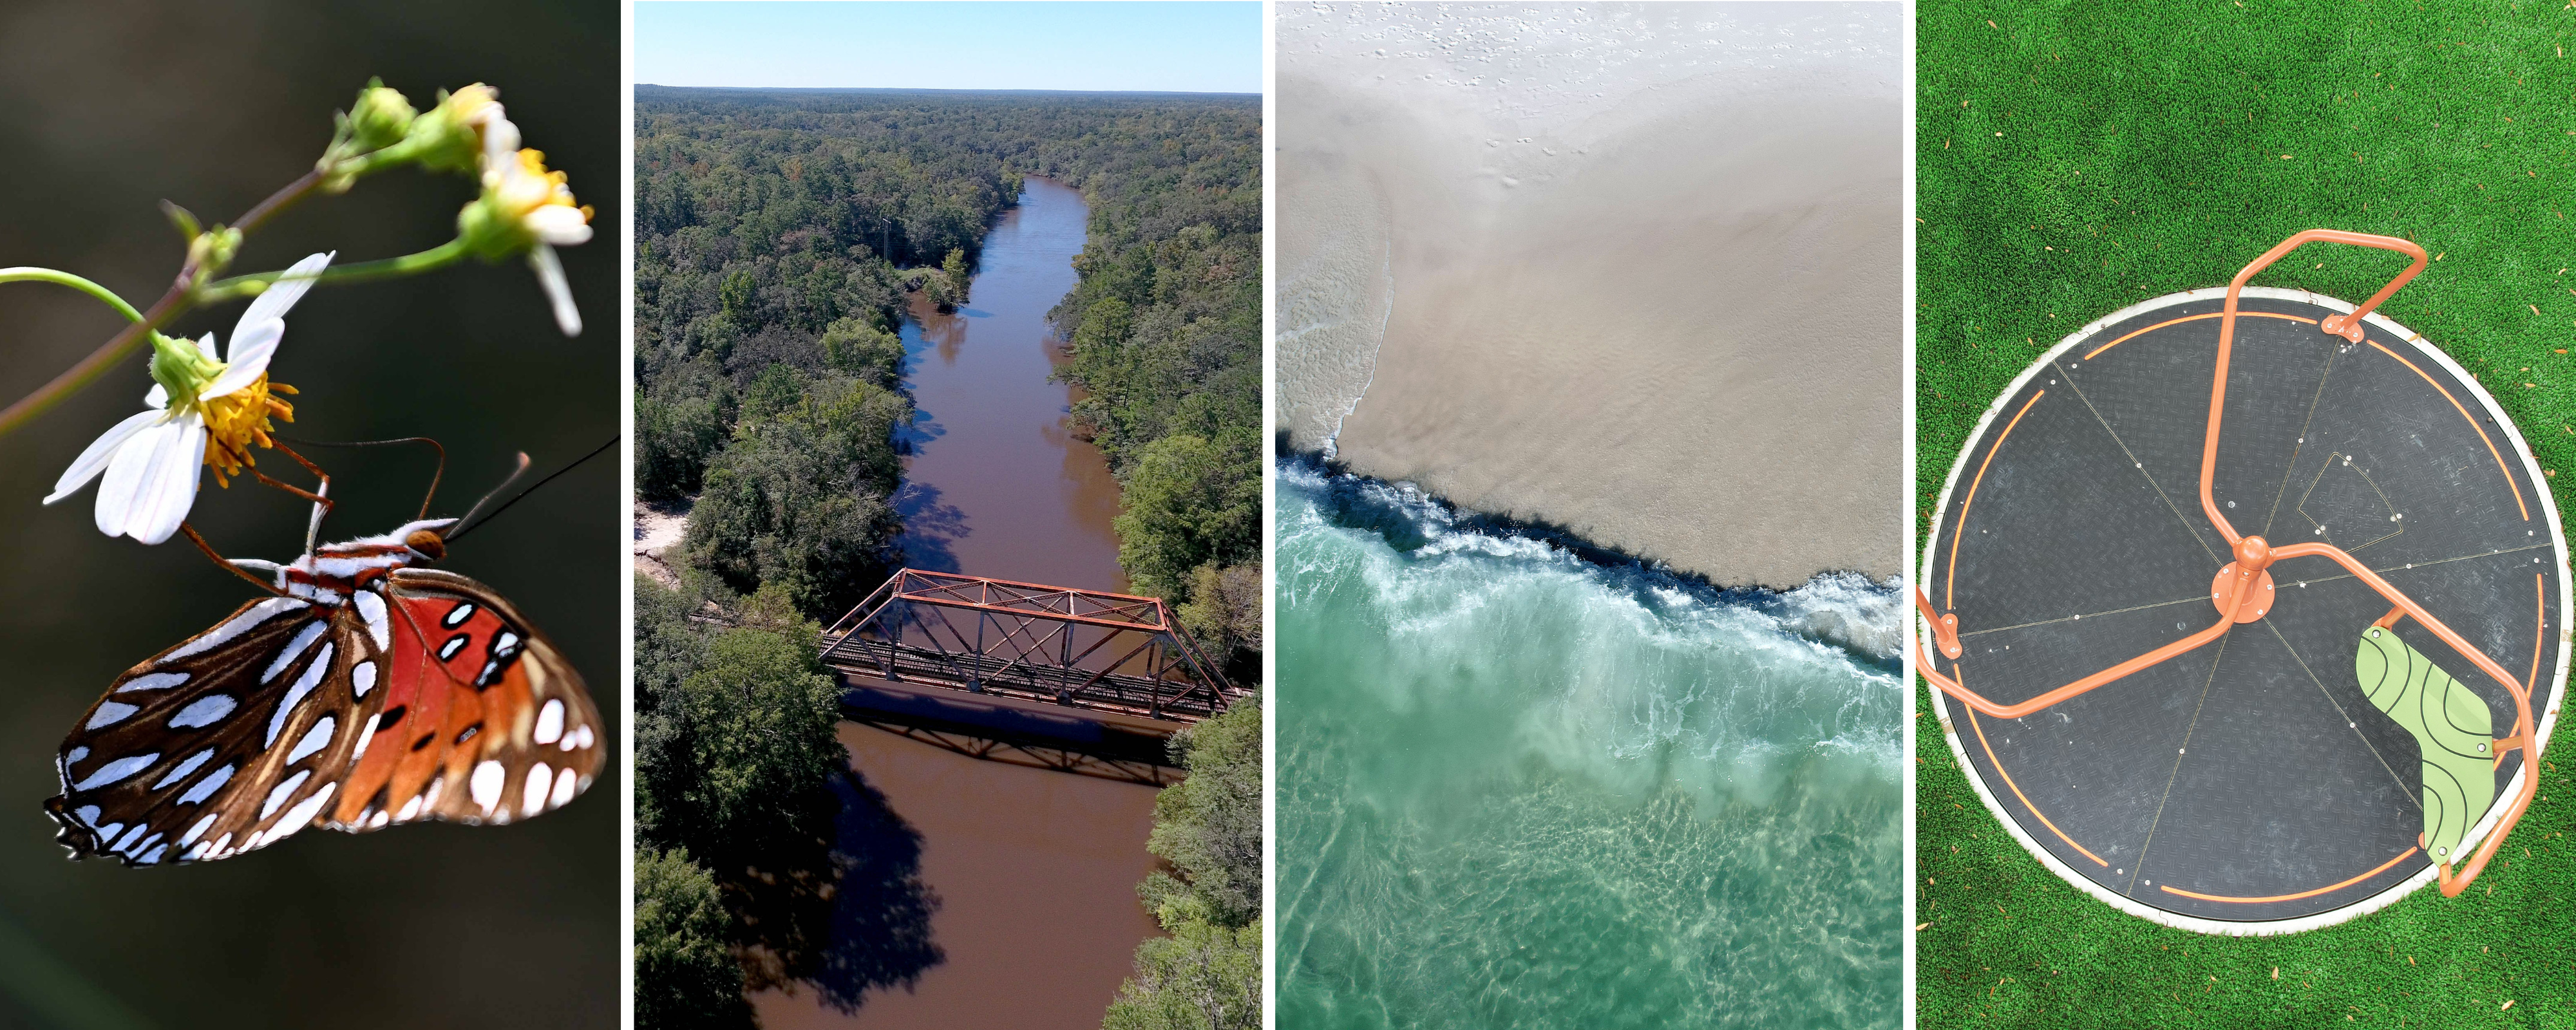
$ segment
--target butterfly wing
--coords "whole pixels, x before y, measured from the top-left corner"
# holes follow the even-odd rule
[[[63,794],[47,800],[45,809],[63,826],[58,838],[79,857],[111,853],[130,866],[213,859],[265,846],[312,824],[365,739],[352,729],[380,703],[381,649],[356,606],[325,607],[283,596],[248,602],[217,626],[130,669],[89,709],[57,755]]]
[[[478,823],[520,820],[563,805],[594,782],[605,752],[599,716],[579,676],[556,648],[502,597],[474,579],[438,570],[402,569],[391,574],[386,592],[393,602],[383,708],[369,723],[372,748],[354,763],[338,803],[323,817],[332,828],[356,832],[426,818]]]

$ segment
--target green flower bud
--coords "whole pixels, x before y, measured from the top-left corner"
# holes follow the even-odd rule
[[[207,358],[195,343],[154,332],[149,337],[154,351],[150,364],[151,377],[168,393],[170,406],[180,409],[190,405],[225,367],[222,362]]]
[[[452,93],[440,92],[436,107],[410,122],[404,142],[406,152],[426,170],[476,175],[485,149],[485,131],[507,131],[506,150],[516,149],[516,128],[508,125],[493,88],[477,83]]]
[[[380,80],[371,79],[370,84],[359,93],[347,116],[349,151],[353,154],[373,152],[401,141],[407,136],[417,113],[401,92],[381,85]]]
[[[521,218],[490,189],[461,210],[457,220],[458,237],[468,252],[485,262],[494,262],[526,252],[537,243],[536,237]]]
[[[218,274],[231,263],[242,241],[242,233],[236,228],[218,225],[196,235],[190,242],[190,260],[201,278]]]

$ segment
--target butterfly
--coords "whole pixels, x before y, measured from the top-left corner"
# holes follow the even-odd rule
[[[457,519],[421,519],[384,534],[313,548],[291,564],[235,559],[233,566],[274,573],[274,596],[247,602],[220,623],[128,670],[86,711],[57,754],[62,793],[44,802],[74,859],[111,854],[130,867],[216,860],[265,847],[314,825],[354,833],[425,819],[500,825],[563,806],[593,783],[604,756],[600,717],[580,677],[555,647],[495,590],[466,576],[416,565],[441,559]]]

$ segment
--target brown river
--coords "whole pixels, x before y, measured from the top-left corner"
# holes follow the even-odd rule
[[[1149,787],[972,759],[851,722],[839,734],[861,779],[884,799],[881,814],[919,836],[918,878],[937,901],[928,921],[929,939],[942,956],[910,985],[868,989],[854,1013],[827,1008],[808,993],[761,992],[753,999],[767,1028],[937,1028],[1004,1026],[1033,1030],[1096,1029],[1140,942],[1157,931],[1133,890],[1156,863],[1146,848],[1156,791]],[[907,525],[901,547],[913,567],[1097,590],[1124,591],[1129,584],[1116,563],[1117,488],[1098,449],[1069,433],[1065,412],[1076,394],[1048,377],[1061,355],[1044,315],[1077,283],[1071,262],[1084,246],[1088,210],[1076,190],[1034,176],[987,237],[967,304],[951,315],[918,304],[903,333],[912,356],[907,379],[920,413],[897,506]]]

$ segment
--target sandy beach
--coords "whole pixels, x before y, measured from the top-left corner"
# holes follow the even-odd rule
[[[1281,8],[1279,19],[1280,419],[1295,448],[1326,452],[1355,472],[1402,481],[1472,509],[1543,524],[1728,585],[1796,586],[1827,570],[1891,577],[1901,567],[1901,119],[1896,8],[1886,4],[1550,7],[1459,12],[1399,7]]]

